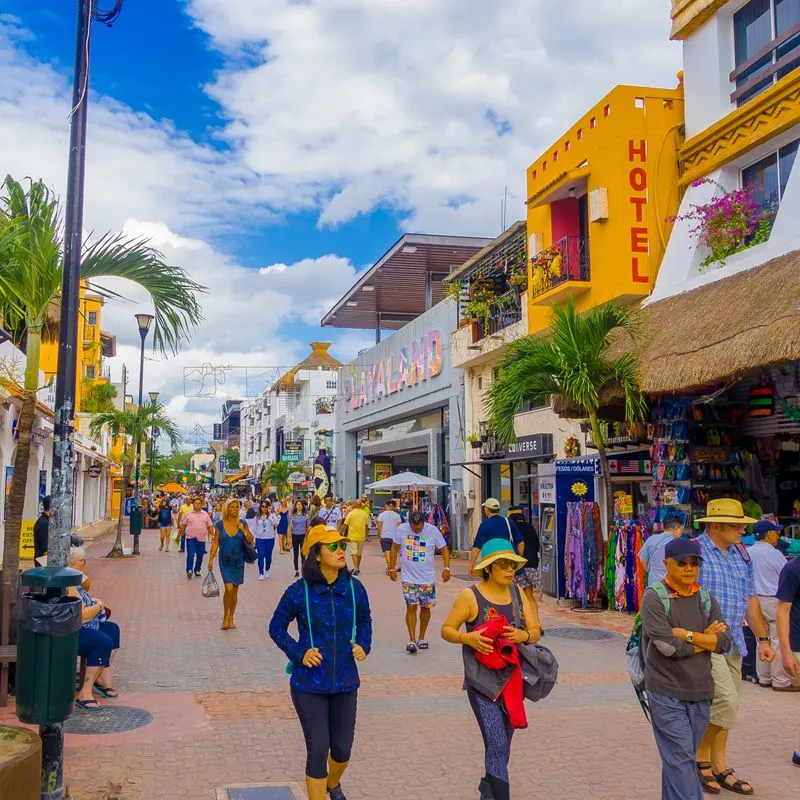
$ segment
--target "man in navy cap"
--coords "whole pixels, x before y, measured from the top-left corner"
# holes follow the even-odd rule
[[[697,583],[703,555],[696,540],[676,538],[666,543],[664,565],[667,572],[663,580],[647,588],[641,606],[645,660],[645,683],[654,734],[662,761],[662,800],[701,800],[703,793],[695,755],[709,723],[714,686],[711,662],[711,653],[726,653],[734,642],[716,599]]]
[[[783,527],[769,519],[762,519],[753,525],[752,532],[756,539],[755,543],[747,548],[753,565],[755,590],[764,618],[769,630],[769,635],[773,648],[779,653],[779,645],[776,625],[778,584],[780,575],[787,562],[785,557],[778,547]],[[756,664],[759,686],[777,691],[800,691],[800,686],[795,686],[784,670],[780,659],[776,658],[771,662],[757,660]]]

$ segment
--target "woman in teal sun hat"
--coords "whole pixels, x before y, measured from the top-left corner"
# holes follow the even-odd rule
[[[503,539],[493,539],[484,544],[474,569],[482,581],[458,595],[442,627],[442,638],[449,643],[461,645],[465,667],[465,677],[475,658],[473,651],[484,654],[492,651],[492,641],[474,629],[500,615],[511,621],[515,619],[515,602],[521,610],[520,627],[508,626],[504,637],[514,644],[536,643],[541,636],[537,604],[521,593],[514,583],[515,571],[526,565],[527,559],[514,551],[510,542]],[[479,726],[484,741],[486,774],[480,783],[481,798],[492,798],[496,800],[509,800],[510,792],[508,767],[513,729],[502,701],[483,693],[464,682],[470,704]],[[467,632],[459,631],[463,624]]]

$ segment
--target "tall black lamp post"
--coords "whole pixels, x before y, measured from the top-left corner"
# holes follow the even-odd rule
[[[131,530],[134,539],[133,548],[133,555],[139,555],[139,532],[141,531],[143,522],[140,501],[141,440],[139,437],[136,443],[136,461],[134,495],[134,506],[131,518]],[[142,409],[143,399],[143,383],[145,340],[154,319],[153,315],[147,314],[135,314],[141,339],[138,402],[138,408]],[[134,514],[138,515],[137,521],[133,519]]]
[[[151,427],[150,457],[149,460],[149,481],[151,492],[154,491],[153,477],[155,446],[155,434],[156,432],[155,427]],[[150,401],[154,405],[158,402],[159,392],[155,391],[150,391],[148,394]]]

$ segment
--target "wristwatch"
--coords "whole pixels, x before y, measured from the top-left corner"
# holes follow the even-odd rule
[[[757,641],[760,643],[765,642],[770,642],[770,638],[768,637],[757,637]]]
[[[694,641],[695,637],[693,632],[688,632],[686,636],[686,642],[690,644],[694,644]]]

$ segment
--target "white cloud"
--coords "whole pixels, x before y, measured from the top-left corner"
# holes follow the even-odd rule
[[[511,190],[509,220],[523,214],[525,169],[570,123],[618,83],[675,84],[680,48],[668,42],[669,8],[647,0],[513,0],[490,4],[482,0],[307,0],[190,0],[189,9],[198,23],[227,54],[248,53],[247,65],[234,58],[209,91],[232,118],[226,133],[249,168],[297,197],[318,199],[321,224],[335,225],[385,204],[408,213],[407,227],[425,231],[481,233],[498,229],[498,201],[507,185]]]

